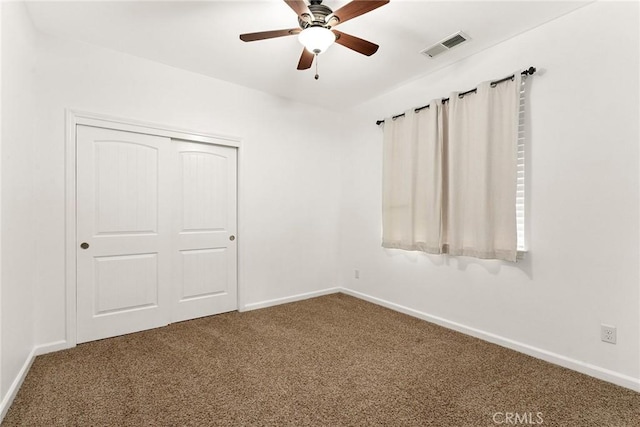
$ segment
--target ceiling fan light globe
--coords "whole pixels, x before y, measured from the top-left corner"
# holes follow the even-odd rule
[[[335,42],[336,38],[335,34],[330,30],[321,26],[310,26],[302,31],[298,36],[299,41],[310,53],[319,54],[324,52]]]

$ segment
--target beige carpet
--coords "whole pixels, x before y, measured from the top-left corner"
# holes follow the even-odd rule
[[[246,313],[230,313],[171,325],[163,328],[81,345],[73,349],[37,357],[2,426],[136,426],[289,425],[481,426],[516,425],[574,426],[640,426],[640,394],[535,359],[341,294],[337,294]]]

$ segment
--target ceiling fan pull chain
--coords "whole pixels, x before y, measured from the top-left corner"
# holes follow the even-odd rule
[[[317,81],[319,79],[318,68],[319,56],[316,52],[315,57],[315,63],[316,73],[314,77]]]

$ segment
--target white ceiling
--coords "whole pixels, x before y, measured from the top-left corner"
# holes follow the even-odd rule
[[[236,1],[132,1],[28,2],[28,9],[37,28],[44,33],[79,40],[260,90],[282,97],[326,107],[341,108],[356,105],[402,84],[466,57],[585,5],[591,1],[423,1],[393,0],[387,5],[340,25],[337,29],[381,45],[379,51],[369,58],[336,44],[319,57],[320,80],[314,80],[314,69],[303,71],[295,70],[302,48],[295,36],[246,43],[239,40],[238,34],[297,27],[297,16],[282,0]],[[421,50],[461,29],[471,37],[470,41],[438,57],[430,59],[419,54]],[[325,0],[324,4],[336,10],[349,0]]]

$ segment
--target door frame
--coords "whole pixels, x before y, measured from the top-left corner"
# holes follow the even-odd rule
[[[237,236],[242,237],[243,214],[242,181],[242,138],[209,132],[204,132],[96,113],[87,112],[71,109],[66,109],[65,152],[65,309],[66,315],[65,324],[65,338],[64,345],[60,348],[69,348],[77,346],[77,275],[76,246],[77,202],[76,185],[77,173],[76,131],[77,125],[83,125],[167,137],[192,142],[232,147],[237,149],[237,182],[236,186],[237,198]],[[243,246],[242,239],[238,239],[237,246],[237,305],[239,311],[243,306],[244,295],[241,286],[242,280],[241,270]]]

